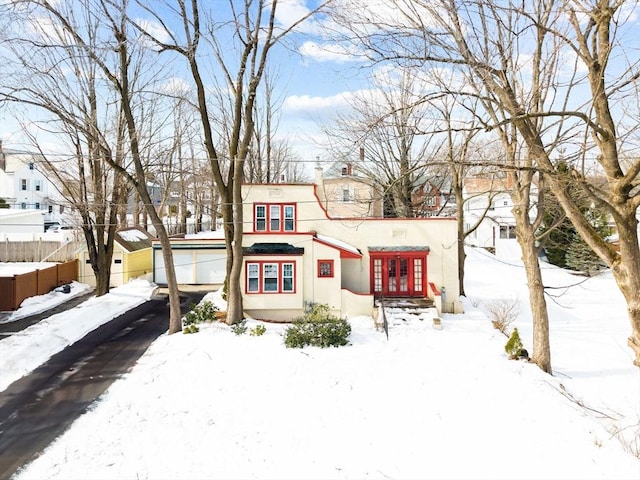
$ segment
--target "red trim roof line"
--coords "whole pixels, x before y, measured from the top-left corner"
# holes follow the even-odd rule
[[[337,245],[316,237],[313,237],[313,241],[317,242],[330,247],[337,249],[340,253],[340,259],[357,259],[362,258],[362,254],[353,252],[349,250],[343,248]]]

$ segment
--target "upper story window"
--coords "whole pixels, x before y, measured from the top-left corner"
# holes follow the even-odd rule
[[[20,179],[20,190],[24,191],[28,190],[28,180],[26,179]]]
[[[34,181],[34,190],[37,191],[42,191],[42,187],[43,183],[42,180],[38,179],[37,179],[35,180]]]
[[[254,208],[254,231],[261,232],[295,232],[295,204],[256,204]]]
[[[354,199],[354,195],[353,188],[345,185],[341,187],[341,202],[352,202]]]

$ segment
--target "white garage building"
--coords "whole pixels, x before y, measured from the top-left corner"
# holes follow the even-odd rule
[[[226,260],[227,256],[225,244],[223,239],[215,239],[185,238],[185,239],[171,239],[174,265],[178,284],[185,285],[222,285],[225,278]],[[167,285],[165,266],[160,241],[153,241],[153,281],[160,285]]]

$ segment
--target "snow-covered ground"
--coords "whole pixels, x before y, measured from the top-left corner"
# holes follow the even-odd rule
[[[630,331],[624,302],[609,273],[587,280],[546,264],[544,271],[545,284],[551,287],[549,300],[554,377],[542,373],[535,365],[507,359],[504,349],[507,337],[493,328],[485,312],[496,299],[519,300],[521,313],[516,323],[526,348],[531,351],[531,329],[524,270],[518,262],[501,262],[483,251],[469,250],[466,279],[465,315],[443,315],[443,330],[434,329],[429,318],[390,313],[389,339],[374,328],[371,317],[354,317],[349,347],[285,349],[281,336],[286,326],[267,324],[264,336],[235,335],[228,326],[218,323],[203,326],[198,334],[161,336],[140,360],[134,369],[106,392],[98,403],[16,478],[20,479],[154,478],[265,478],[327,479],[353,478],[640,479],[640,370],[632,365],[632,353],[625,343]],[[0,340],[0,377],[4,377],[5,357],[15,348],[26,348],[36,356],[43,342],[30,342],[29,328],[22,333],[20,347]],[[88,319],[70,313],[69,322],[79,327]],[[216,292],[206,298],[221,303]],[[249,329],[262,322],[249,320]]]

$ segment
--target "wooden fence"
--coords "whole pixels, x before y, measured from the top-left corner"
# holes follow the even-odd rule
[[[57,262],[64,262],[72,260],[76,257],[77,253],[83,246],[85,242],[74,241],[63,244],[58,241],[47,241],[43,240],[29,241],[10,241],[6,240],[0,244],[0,262],[38,262],[42,261]]]
[[[0,277],[0,311],[16,310],[25,299],[31,297],[48,293],[59,286],[70,283],[78,278],[78,259],[72,261],[59,264],[46,268],[22,274],[17,274],[10,277]]]

